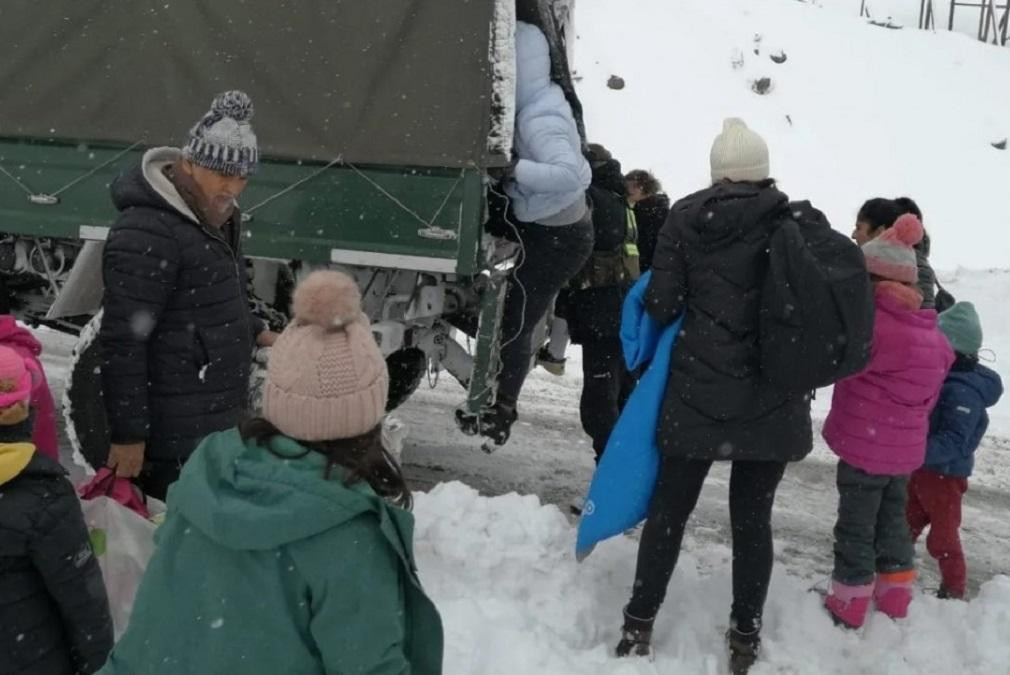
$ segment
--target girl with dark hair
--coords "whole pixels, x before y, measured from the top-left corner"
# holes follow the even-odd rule
[[[913,215],[922,223],[922,212],[915,201],[907,197],[900,197],[895,199],[873,198],[864,203],[857,216],[856,228],[851,236],[860,246],[882,234],[893,226],[902,215],[909,214]],[[934,309],[938,298],[937,289],[938,285],[934,271],[929,263],[930,241],[928,234],[924,232],[922,239],[915,247],[918,270],[917,288],[923,296],[922,309]],[[953,303],[953,298],[941,288],[940,293],[945,299],[949,298],[949,304]],[[942,306],[938,311],[947,308]]]
[[[861,628],[871,607],[891,618],[904,618],[912,601],[915,577],[914,545],[905,516],[910,473],[922,465],[926,450],[929,417],[954,356],[947,339],[939,332],[935,310],[920,309],[922,298],[915,285],[918,273],[914,248],[924,233],[920,222],[912,214],[903,214],[884,234],[861,245],[874,288],[875,309],[871,356],[864,371],[835,383],[831,409],[821,432],[830,449],[839,456],[836,481],[839,495],[831,589],[824,603],[836,623],[851,628]]]
[[[204,439],[169,492],[167,517],[158,534],[158,546],[138,592],[131,624],[101,673],[283,673],[441,673],[443,637],[439,614],[420,586],[412,552],[413,519],[408,510],[411,496],[400,470],[382,443],[381,424],[388,393],[388,372],[361,308],[359,291],[350,277],[330,270],[311,274],[293,293],[294,319],[272,348],[261,417]]]

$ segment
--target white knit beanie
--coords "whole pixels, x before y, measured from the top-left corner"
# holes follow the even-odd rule
[[[722,133],[717,136],[713,143],[710,154],[711,175],[713,184],[727,179],[734,182],[758,182],[768,179],[770,175],[768,147],[761,136],[747,127],[743,120],[736,118],[729,118],[724,121]]]
[[[271,350],[263,403],[263,416],[285,435],[300,441],[323,441],[350,438],[364,434],[376,428],[384,416],[388,390],[388,374],[386,364],[371,332],[368,319],[361,311],[360,294],[354,280],[342,273],[334,271],[317,271],[308,276],[296,289],[293,297],[294,321],[284,330]]]

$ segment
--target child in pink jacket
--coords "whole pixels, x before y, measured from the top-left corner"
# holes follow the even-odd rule
[[[31,394],[30,407],[34,414],[32,440],[38,452],[59,463],[59,443],[58,439],[55,406],[39,357],[42,351],[42,346],[30,331],[18,325],[14,317],[3,313],[0,317],[0,344],[13,350],[32,366],[34,380]]]
[[[909,475],[923,464],[931,412],[955,355],[946,338],[938,329],[936,311],[919,309],[923,298],[916,287],[917,269],[914,245],[923,238],[922,224],[913,215],[904,215],[888,231],[862,246],[875,291],[875,323],[870,362],[865,370],[836,384],[823,436],[831,449],[840,457],[836,479],[840,498],[835,534],[833,583],[825,606],[839,624],[854,628],[862,626],[872,598],[878,610],[893,618],[906,617],[915,577],[913,542],[905,516]]]

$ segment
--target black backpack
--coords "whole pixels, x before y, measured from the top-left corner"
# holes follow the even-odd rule
[[[595,183],[587,189],[592,209],[591,217],[594,233],[594,246],[592,254],[584,267],[569,281],[568,286],[571,290],[585,290],[593,288],[618,287],[629,287],[640,277],[639,256],[637,244],[637,227],[634,213],[624,196]]]
[[[862,370],[868,363],[873,332],[874,308],[873,291],[862,251],[846,236],[832,229],[825,216],[808,202],[790,203],[791,215],[785,215],[774,223],[769,245],[769,267],[762,294],[759,323],[762,373],[765,380],[785,391],[806,392],[828,385]]]
[[[619,251],[621,246],[629,239],[628,229],[629,225],[628,211],[630,207],[625,197],[593,182],[587,190],[592,206],[592,220],[594,231],[594,251],[611,253]]]

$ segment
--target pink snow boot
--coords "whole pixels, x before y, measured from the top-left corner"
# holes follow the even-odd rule
[[[873,594],[873,583],[856,586],[846,585],[833,580],[830,593],[825,600],[825,606],[831,615],[836,624],[855,629],[862,626],[869,608],[871,598]]]
[[[912,600],[913,594],[913,586],[917,575],[915,569],[893,573],[879,574],[874,594],[876,609],[893,619],[906,618],[908,611],[908,607]]]

